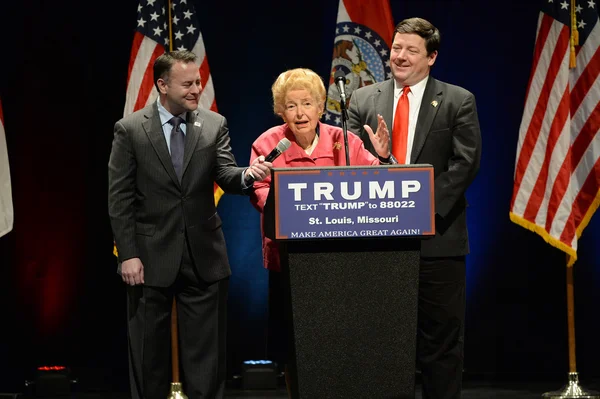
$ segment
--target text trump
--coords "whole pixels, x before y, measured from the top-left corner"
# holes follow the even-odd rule
[[[312,184],[313,201],[322,201],[323,199],[331,201],[335,200],[338,195],[343,199],[348,200],[356,200],[361,198],[363,189],[363,182],[355,181],[351,190],[349,187],[349,182],[341,182],[338,187],[329,182],[316,182]],[[385,181],[382,186],[379,181],[370,181],[368,184],[368,199],[392,199],[396,198],[397,181]],[[400,186],[401,198],[409,198],[410,194],[420,191],[421,187],[421,183],[416,180],[408,180],[404,181],[400,181]],[[288,183],[288,189],[294,191],[294,201],[303,201],[303,194],[308,192],[308,183]]]

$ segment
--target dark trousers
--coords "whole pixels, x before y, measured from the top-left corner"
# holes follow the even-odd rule
[[[210,398],[223,398],[226,375],[226,304],[229,282],[227,278],[211,284],[202,281],[195,272],[188,251],[185,251],[178,277],[173,285],[167,288],[144,286],[128,287],[128,317],[130,380],[132,399],[163,399],[167,398],[172,380],[170,328],[171,313],[173,297],[176,298],[178,321],[180,374],[183,390],[189,399]]]
[[[461,397],[463,361],[465,306],[465,285],[466,273],[465,256],[446,258],[422,258],[420,264],[418,308],[417,343],[417,363],[421,370],[423,399],[457,399]]]

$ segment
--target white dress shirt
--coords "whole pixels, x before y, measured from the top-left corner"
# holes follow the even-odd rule
[[[410,165],[410,160],[419,110],[420,108],[424,92],[428,79],[428,75],[423,79],[414,85],[410,86],[410,92],[408,93],[409,107],[409,118],[408,133],[405,163]],[[395,115],[398,102],[403,90],[403,87],[398,85],[397,81],[394,79],[394,100],[392,118],[392,123],[391,130],[388,125],[388,129],[392,132]]]

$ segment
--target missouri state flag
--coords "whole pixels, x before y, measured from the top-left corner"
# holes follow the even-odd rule
[[[394,27],[389,0],[340,0],[338,10],[332,65],[330,74],[326,108],[324,117],[326,123],[341,127],[341,113],[340,96],[333,79],[336,70],[342,70],[346,76],[346,97],[349,102],[353,91],[361,87],[386,80],[392,76],[389,64],[390,48],[393,36]]]

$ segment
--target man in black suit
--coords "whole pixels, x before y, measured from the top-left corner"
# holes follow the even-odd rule
[[[441,34],[432,24],[422,18],[410,18],[396,25],[390,59],[390,63],[393,79],[361,88],[353,92],[350,100],[348,129],[362,136],[366,148],[374,153],[367,135],[373,131],[379,134],[391,134],[392,153],[399,163],[433,165],[435,177],[436,236],[422,242],[420,267],[417,344],[417,361],[422,373],[423,399],[441,399],[460,398],[462,382],[464,317],[465,313],[465,257],[469,251],[466,220],[466,199],[464,194],[478,172],[481,153],[481,137],[474,95],[465,89],[439,81],[428,75],[438,55]]]
[[[265,162],[263,156],[246,169],[237,166],[232,152],[226,119],[217,113],[198,108],[201,83],[196,56],[187,50],[162,54],[154,63],[154,80],[160,96],[156,102],[122,119],[115,124],[113,144],[109,164],[109,214],[118,252],[122,279],[128,286],[128,320],[131,393],[134,399],[165,399],[169,392],[171,371],[170,338],[170,319],[173,297],[176,297],[183,388],[190,399],[223,397],[225,374],[226,302],[230,272],[220,218],[216,211],[213,192],[214,181],[226,192],[242,194],[245,187],[244,178],[250,174],[260,181],[269,175],[271,163]]]

